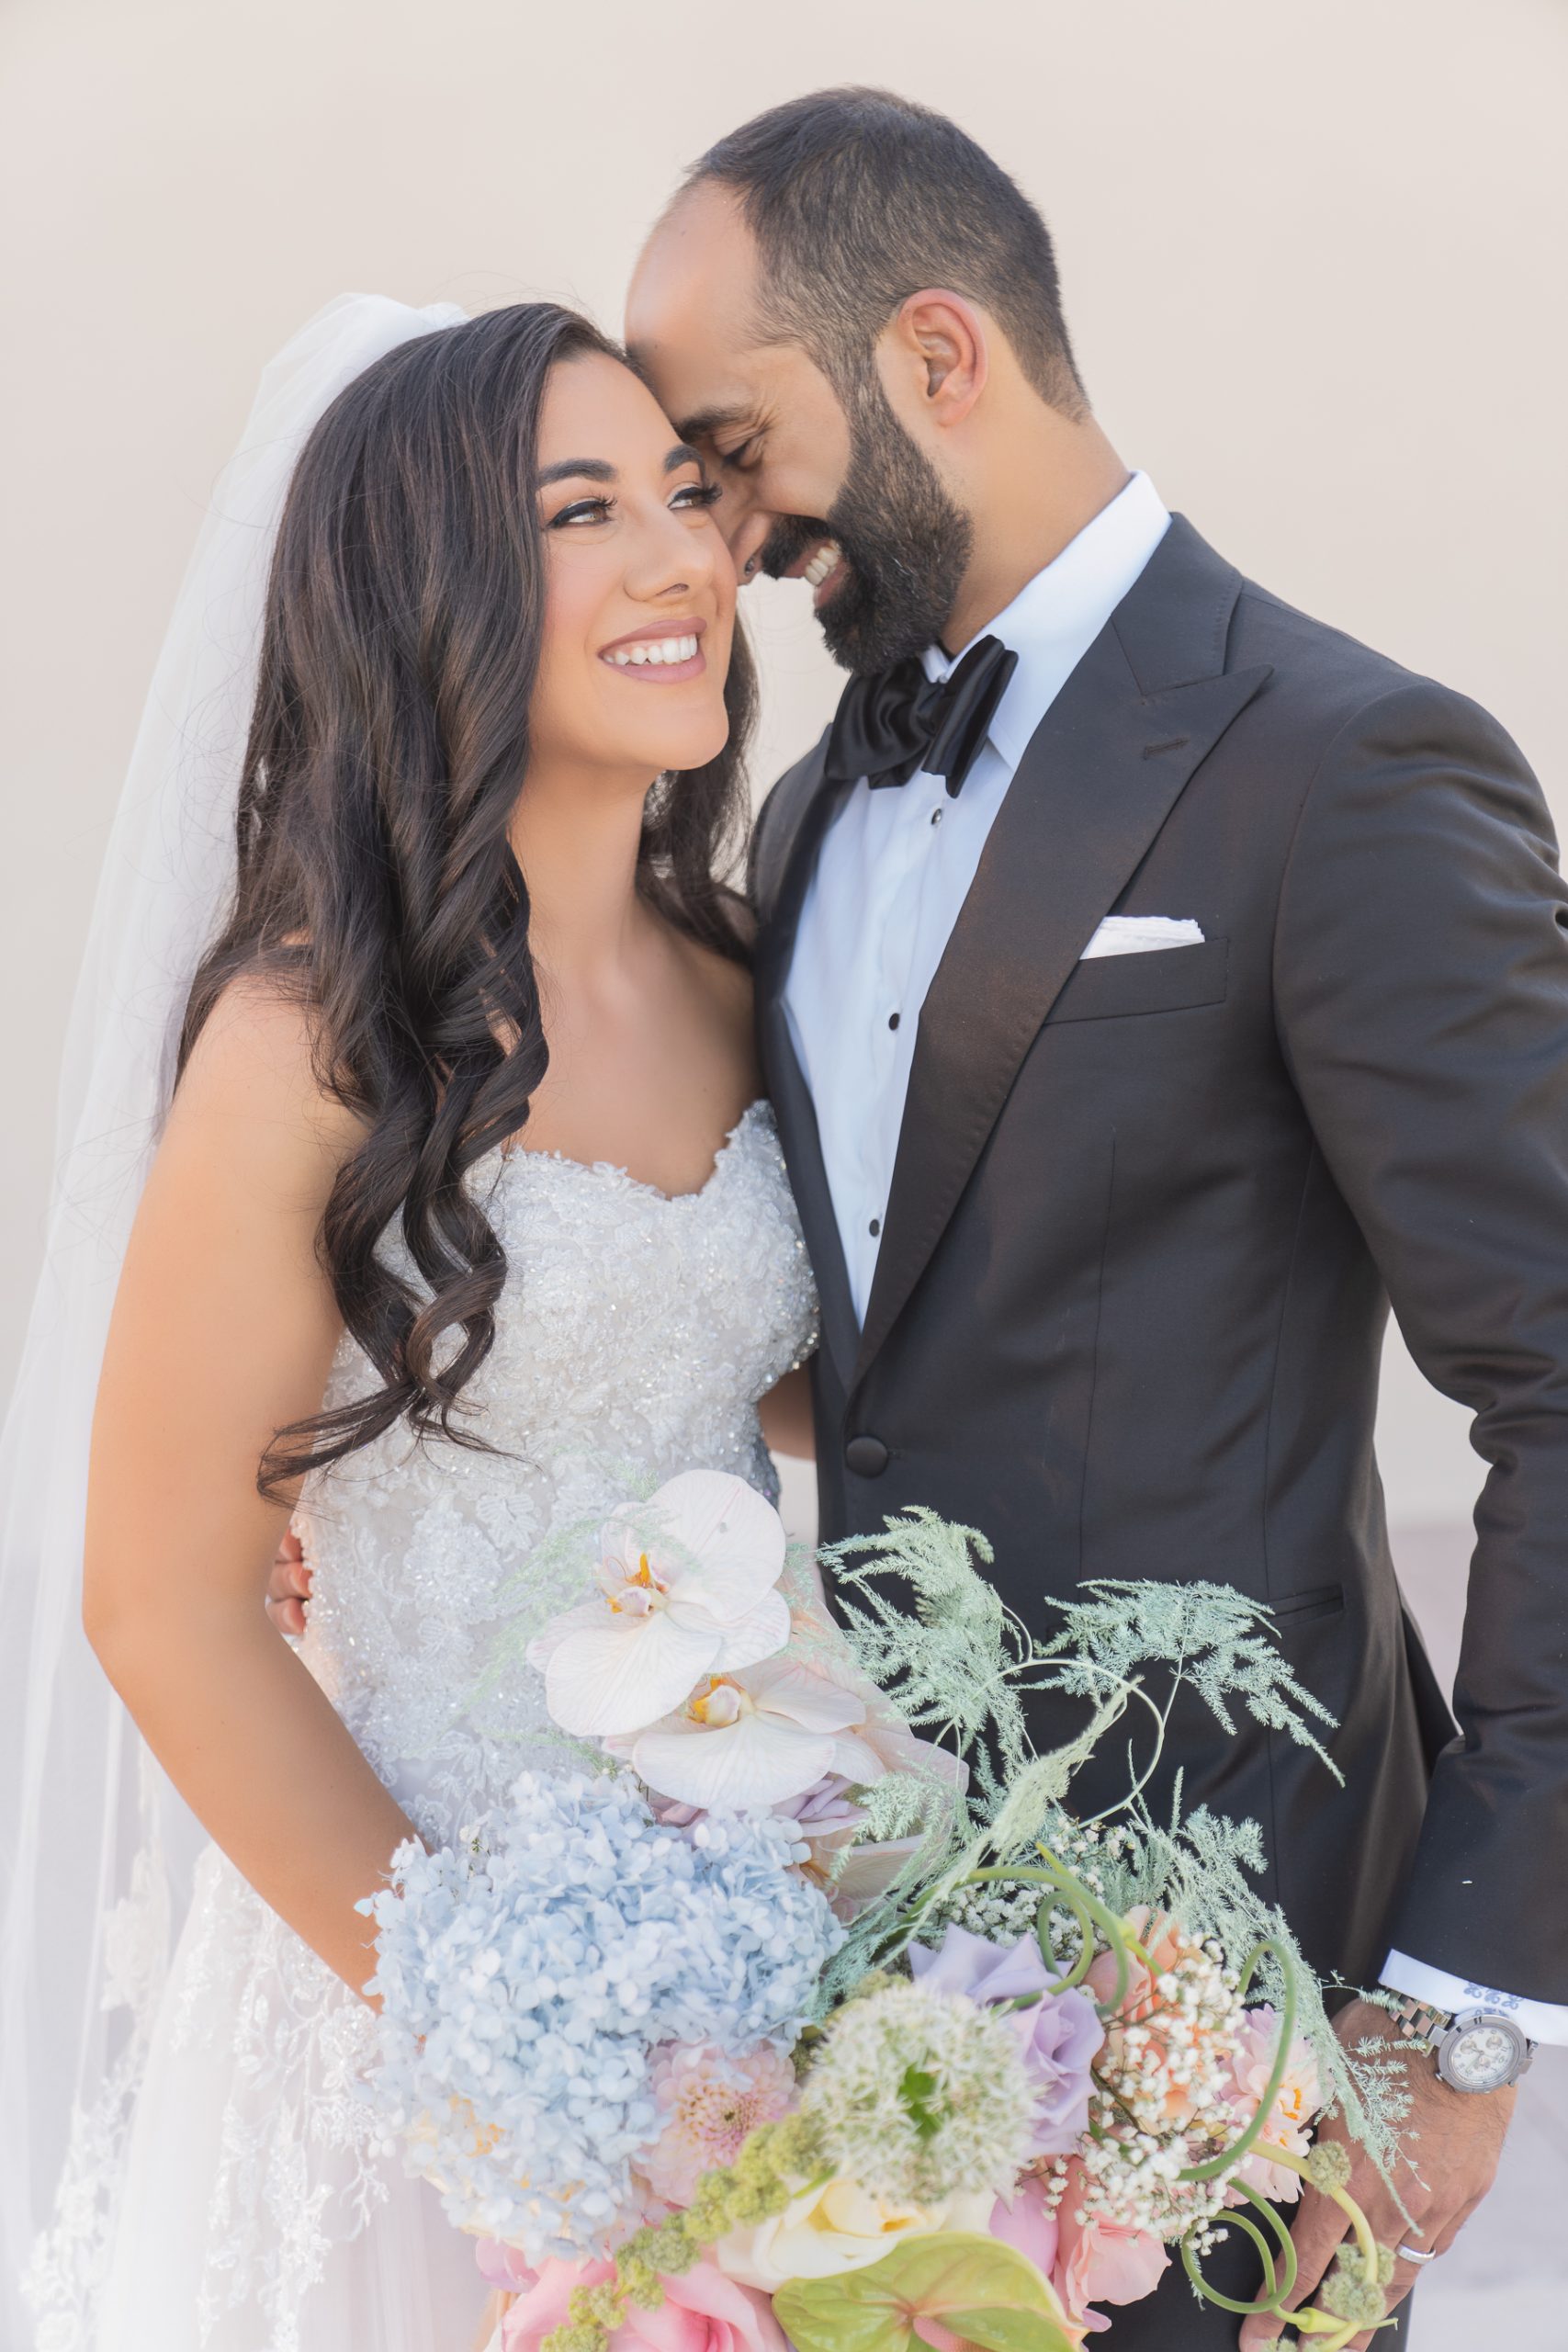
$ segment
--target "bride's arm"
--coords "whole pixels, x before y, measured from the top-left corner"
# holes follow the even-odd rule
[[[758,1412],[764,1439],[771,1452],[809,1461],[815,1459],[815,1436],[808,1370],[802,1364],[784,1375],[759,1402]]]
[[[371,1973],[373,1929],[354,1905],[382,1882],[391,1852],[412,1831],[313,1679],[263,1612],[267,1577],[287,1513],[256,1493],[258,1460],[279,1427],[317,1411],[341,1326],[316,1245],[322,1207],[356,1130],[314,1087],[303,1016],[293,1009],[247,989],[230,991],[204,1030],[183,1078],[135,1224],[113,1315],[93,1431],[83,1612],[91,1643],[152,1749],[208,1830],[269,1904],[356,1990]]]

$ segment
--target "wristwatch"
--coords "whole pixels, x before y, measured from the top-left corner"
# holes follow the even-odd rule
[[[1399,2036],[1414,2049],[1434,2053],[1438,2076],[1456,2091],[1466,2093],[1490,2092],[1515,2083],[1529,2066],[1536,2046],[1511,2018],[1500,2012],[1479,2008],[1455,2014],[1406,1996],[1393,2010]]]

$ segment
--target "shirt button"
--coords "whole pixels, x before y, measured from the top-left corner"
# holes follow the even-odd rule
[[[872,1238],[879,1237],[881,1230],[881,1219],[874,1216],[869,1222],[869,1232]]]
[[[940,808],[933,811],[931,820],[931,823],[933,827],[940,826],[943,819],[944,810]]]
[[[896,1011],[889,1015],[887,1024],[890,1031],[896,1031],[900,1027],[901,1014]]]

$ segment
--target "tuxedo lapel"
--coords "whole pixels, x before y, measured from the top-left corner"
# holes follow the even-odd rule
[[[820,746],[799,780],[807,795],[790,840],[781,852],[782,871],[776,888],[763,901],[754,967],[758,1029],[764,1080],[773,1102],[787,1167],[820,1303],[824,1343],[842,1384],[847,1385],[861,1337],[827,1175],[814,1103],[796,1054],[784,1000],[801,910],[824,834],[842,797],[843,788],[822,782]]]
[[[1146,571],[1056,698],[1030,742],[998,815],[976,876],[922,1009],[881,1249],[853,1374],[857,1382],[893,1327],[946,1227],[1029,1047],[1100,922],[1126,888],[1192,773],[1270,673],[1266,669],[1225,674],[1223,647],[1238,577],[1178,517]]]

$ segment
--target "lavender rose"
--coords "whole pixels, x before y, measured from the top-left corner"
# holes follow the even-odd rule
[[[1087,2128],[1091,2062],[1105,2040],[1095,2002],[1078,1990],[1059,1991],[1034,1939],[1026,1936],[1009,1945],[998,1945],[956,1926],[949,1926],[939,1949],[910,1946],[908,1955],[913,1975],[929,1991],[965,1996],[984,2007],[1040,1996],[1031,2006],[1009,2013],[1036,2097],[1036,2116],[1031,2151],[1033,2155],[1069,2154]]]

